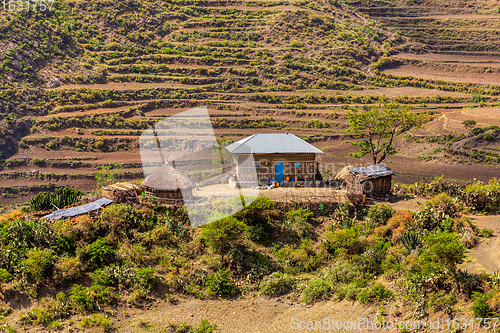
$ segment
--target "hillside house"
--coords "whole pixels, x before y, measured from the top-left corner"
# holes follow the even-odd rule
[[[236,175],[241,185],[244,186],[246,181],[250,181],[251,175],[255,175],[254,170],[256,171],[258,181],[260,185],[269,184],[272,180],[278,183],[291,182],[306,182],[315,180],[318,168],[317,166],[316,155],[322,153],[322,151],[291,133],[258,133],[229,145],[225,148],[232,154]],[[246,161],[249,154],[253,156],[253,163]]]

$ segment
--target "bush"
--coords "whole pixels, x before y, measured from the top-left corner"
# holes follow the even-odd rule
[[[366,243],[364,240],[360,239],[361,231],[359,226],[355,226],[349,229],[337,230],[333,231],[326,234],[326,240],[325,245],[330,253],[337,255],[351,255],[358,254],[362,253],[365,247]]]
[[[303,220],[306,222],[310,222],[310,221],[314,215],[314,214],[311,210],[302,208],[297,208],[299,209],[292,210],[287,212],[286,214],[287,218],[289,221],[293,221],[298,219]]]
[[[212,294],[219,295],[231,295],[235,293],[236,289],[232,282],[230,270],[219,270],[216,272],[210,273],[207,277],[205,281],[205,286]]]
[[[382,283],[377,283],[372,286],[368,288],[361,289],[355,299],[361,303],[371,303],[375,301],[379,302],[383,300],[391,298],[393,296],[393,292],[385,287]]]
[[[378,204],[371,206],[368,210],[367,215],[367,219],[369,219],[371,223],[373,223],[375,226],[386,225],[388,221],[396,212],[396,210],[389,205],[385,204]]]
[[[488,318],[490,315],[491,310],[489,305],[488,303],[491,297],[491,294],[487,293],[482,294],[484,293],[475,292],[473,295],[473,303],[471,307],[471,311],[472,311],[475,317],[473,318]]]
[[[250,205],[247,209],[254,209],[260,211],[273,209],[275,206],[275,202],[271,201],[269,198],[265,197],[257,197]]]
[[[156,279],[154,275],[155,271],[153,268],[149,267],[147,268],[141,269],[137,269],[135,273],[136,277],[136,282],[138,286],[144,289],[149,290],[153,289],[156,283]]]
[[[288,222],[291,224],[291,228],[301,237],[306,237],[310,235],[312,228],[310,221],[313,216],[313,212],[308,209],[299,208],[299,209],[288,211],[286,214]]]
[[[198,326],[195,330],[194,333],[210,333],[214,332],[217,326],[214,322],[214,324],[209,324],[211,323],[207,320],[209,319],[202,318],[199,325]]]
[[[494,233],[495,232],[491,229],[487,228],[483,228],[479,233],[479,235],[480,237],[487,238],[491,237]]]
[[[488,183],[478,182],[468,185],[464,188],[463,200],[467,206],[472,208],[475,211],[485,211],[494,214],[500,212],[500,180],[493,178]]]
[[[277,272],[265,277],[264,277],[259,286],[259,290],[263,295],[270,296],[278,296],[286,293],[293,289],[295,282],[293,278],[287,274]]]
[[[215,253],[221,255],[222,259],[236,245],[240,243],[247,228],[245,224],[233,217],[229,217],[211,223],[202,227],[202,236],[211,250]]]
[[[76,284],[71,288],[70,297],[71,301],[75,303],[76,307],[82,311],[88,310],[92,310],[94,305],[87,288],[81,285]]]
[[[2,268],[0,268],[0,283],[7,283],[11,281],[12,279],[12,275],[6,270]]]
[[[303,303],[309,304],[313,303],[319,300],[326,300],[330,298],[332,290],[332,288],[329,282],[321,278],[311,281],[305,289],[304,288],[303,294],[301,299]]]
[[[117,204],[113,205],[110,205],[104,208],[100,217],[101,224],[109,228],[113,233],[117,233],[119,235],[126,232],[129,229],[133,227],[134,223],[134,211],[133,207],[125,204]]]
[[[435,196],[430,200],[426,204],[426,206],[434,210],[438,215],[442,220],[447,216],[451,217],[455,217],[460,210],[460,207],[455,203],[454,199],[444,192]]]
[[[78,310],[83,312],[87,311],[91,311],[97,308],[97,309],[101,310],[101,306],[108,304],[111,305],[116,305],[116,295],[115,288],[95,284],[88,288],[81,285],[75,284],[71,289],[70,296],[70,300],[74,303]]]
[[[89,328],[98,326],[99,327],[104,331],[108,331],[112,328],[112,324],[111,320],[99,314],[94,314],[90,316],[82,318],[80,322],[80,326],[83,328]]]
[[[50,250],[38,249],[29,249],[26,254],[26,259],[21,262],[21,267],[23,267],[23,274],[25,274],[28,279],[37,283],[45,281],[49,274],[49,272],[52,268],[54,263],[55,257]]]
[[[89,263],[94,266],[97,266],[108,263],[115,257],[116,253],[112,246],[110,244],[110,240],[106,238],[100,238],[87,246],[85,253],[85,255]]]
[[[80,278],[84,269],[83,265],[80,260],[76,257],[62,257],[57,260],[54,266],[54,279],[56,283],[62,283]]]
[[[278,250],[274,249],[274,254],[284,269],[285,273],[296,274],[302,272],[309,272],[318,268],[324,258],[316,253],[309,239],[304,239],[299,247],[295,248],[287,244]]]

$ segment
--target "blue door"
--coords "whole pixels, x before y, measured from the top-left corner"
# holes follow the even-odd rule
[[[275,170],[275,179],[278,183],[282,183],[284,180],[284,163],[282,162],[278,163],[276,163],[274,164]]]

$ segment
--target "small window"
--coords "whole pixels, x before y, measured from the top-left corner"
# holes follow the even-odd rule
[[[296,162],[295,164],[294,162],[294,165],[297,169],[300,165],[300,163]]]
[[[258,165],[257,161],[256,163],[255,161],[253,164],[254,167],[257,167]]]

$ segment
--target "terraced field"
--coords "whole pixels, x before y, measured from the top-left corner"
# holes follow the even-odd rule
[[[441,8],[442,3],[425,3],[425,9],[379,2],[269,1],[151,1],[149,6],[125,8],[102,1],[100,11],[79,2],[69,2],[60,10],[73,16],[72,30],[77,51],[74,56],[61,51],[42,66],[31,68],[39,83],[51,88],[38,91],[36,102],[26,101],[33,108],[13,113],[13,117],[0,119],[6,139],[16,137],[16,126],[23,124],[29,131],[19,137],[18,151],[3,151],[4,161],[0,168],[2,203],[18,202],[20,197],[28,198],[38,191],[69,184],[88,190],[95,189],[94,173],[98,167],[113,162],[123,162],[124,168],[122,178],[131,180],[143,177],[138,147],[140,133],[160,120],[194,106],[207,105],[216,135],[233,141],[256,132],[291,131],[324,150],[322,161],[340,167],[345,163],[364,163],[347,156],[353,148],[345,134],[346,123],[343,116],[349,109],[389,102],[403,103],[416,112],[428,112],[430,124],[415,133],[416,137],[438,136],[463,133],[463,127],[455,122],[453,130],[438,124],[444,117],[459,114],[463,117],[477,120],[480,126],[493,125],[489,120],[499,112],[500,82],[496,82],[500,53],[495,25],[500,16],[495,16],[493,3],[478,8],[456,6]],[[412,182],[426,176],[445,174],[451,179],[465,179],[471,175],[463,163],[477,163],[466,156],[439,161],[423,158],[440,146],[401,138],[399,144],[401,155],[389,159],[401,182]],[[479,178],[489,179],[499,173],[496,164],[475,165]],[[22,80],[15,67],[7,68],[2,81]],[[422,69],[426,75],[410,72],[410,68]],[[22,93],[15,97],[23,104]],[[436,16],[444,11],[449,17]]]
[[[481,84],[500,84],[499,78],[500,66],[500,33],[498,29],[500,22],[499,5],[497,1],[450,1],[431,0],[427,1],[349,1],[360,11],[381,22],[391,30],[397,31],[400,35],[405,37],[406,41],[394,50],[400,53],[393,57],[391,65],[398,68],[390,68],[383,72],[388,74],[405,76],[406,75],[428,79],[437,79],[455,82],[469,82]]]

